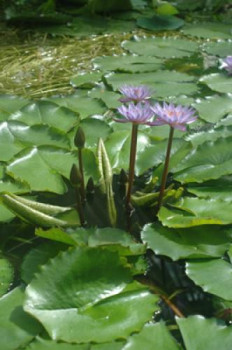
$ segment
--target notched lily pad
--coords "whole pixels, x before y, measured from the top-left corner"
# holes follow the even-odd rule
[[[165,58],[180,57],[190,56],[191,55],[198,50],[198,44],[192,41],[187,40],[183,39],[165,38],[145,38],[147,39],[142,39],[138,41],[125,41],[122,45],[124,49],[128,50],[133,53],[140,55],[149,56],[161,57]]]
[[[42,323],[52,339],[78,343],[94,341],[95,342],[106,342],[119,338],[126,337],[134,331],[138,331],[151,318],[156,306],[157,297],[151,294],[146,288],[140,287],[129,288],[132,278],[129,267],[124,259],[119,258],[118,254],[99,248],[76,248],[61,254],[42,267],[42,271],[32,281],[27,288],[26,293],[27,297],[25,305],[25,309]]]

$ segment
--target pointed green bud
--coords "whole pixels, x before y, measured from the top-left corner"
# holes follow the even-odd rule
[[[79,187],[81,185],[82,177],[82,176],[79,169],[76,165],[77,164],[73,164],[73,165],[70,172],[70,181],[72,186],[75,187]]]
[[[83,148],[85,144],[85,135],[83,129],[80,127],[78,127],[76,134],[74,138],[74,143],[77,148]]]
[[[119,176],[119,180],[121,184],[126,184],[128,182],[128,178],[127,174],[124,169],[121,169],[120,175]]]
[[[93,178],[91,176],[88,180],[86,187],[86,191],[89,193],[93,193],[95,189],[94,184]]]

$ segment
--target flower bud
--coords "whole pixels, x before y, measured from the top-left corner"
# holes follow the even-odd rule
[[[76,134],[74,138],[74,143],[77,148],[83,148],[85,144],[85,135],[83,129],[80,127],[78,127]]]

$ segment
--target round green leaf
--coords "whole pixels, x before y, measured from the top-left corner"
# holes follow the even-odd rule
[[[26,149],[19,153],[18,157],[12,162],[7,166],[7,172],[16,178],[29,184],[29,185],[32,190],[43,191],[49,191],[61,194],[65,192],[66,188],[64,183],[60,175],[53,170],[43,158],[39,149],[35,147],[33,148]]]
[[[109,109],[113,109],[118,108],[121,104],[122,103],[118,100],[121,96],[121,95],[111,91],[109,91],[102,87],[99,88],[95,88],[93,89],[89,92],[89,96],[92,98],[100,99]]]
[[[186,267],[186,272],[189,277],[198,285],[202,287],[204,291],[209,293],[214,294],[224,299],[228,300],[232,300],[232,268],[231,264],[221,259],[215,259],[199,262],[187,262]]]
[[[23,98],[18,96],[4,95],[0,95],[0,120],[7,120],[9,115],[26,105],[29,101]]]
[[[42,267],[42,272],[35,277],[27,288],[25,309],[42,323],[52,339],[70,342],[106,342],[118,338],[126,337],[132,332],[141,328],[145,322],[150,319],[154,311],[157,298],[145,289],[137,288],[126,292],[127,285],[133,280],[130,271],[123,260],[115,253],[99,248],[76,248],[61,254]]]
[[[90,72],[92,73],[78,74],[78,75],[71,78],[70,83],[75,87],[90,88],[97,84],[97,82],[101,80],[102,76],[102,73],[100,72]]]
[[[220,225],[226,225],[232,223],[231,210],[232,212],[232,203],[224,202],[219,200],[211,199],[210,200],[188,197],[184,197],[179,203],[175,204],[172,209],[168,209],[164,207],[160,209],[158,216],[164,226],[172,227],[176,228],[196,226],[203,225],[211,224]]]
[[[46,124],[52,126],[65,132],[66,132],[75,125],[78,121],[78,115],[72,111],[65,107],[62,107],[52,102],[46,101],[38,101],[38,102],[30,104],[24,107],[20,110],[10,115],[9,120],[15,120],[23,122],[28,125],[42,124]]]
[[[214,96],[208,97],[205,99],[198,100],[198,102],[193,104],[193,107],[196,108],[199,113],[200,118],[201,118],[210,123],[215,123],[217,122],[228,113],[232,113],[232,98],[229,96],[220,96],[216,95]]]
[[[200,198],[205,198],[209,199],[212,198],[228,202],[232,202],[232,181],[231,177],[226,177],[216,180],[207,181],[202,184],[193,184],[188,186],[187,188],[188,192],[192,193],[199,197]]]
[[[114,73],[108,74],[105,78],[107,82],[114,90],[118,90],[124,83],[126,81],[130,85],[140,85],[140,84],[149,86],[154,92],[153,95],[161,97],[176,96],[183,94],[191,94],[197,91],[197,86],[194,81],[194,78],[186,74],[173,71],[162,70],[160,71],[149,73],[132,74],[120,73]]]
[[[202,23],[190,24],[186,25],[183,29],[183,33],[189,35],[195,36],[208,39],[231,39],[232,35],[231,34],[231,25],[229,24],[225,24],[218,22],[212,23],[214,22],[204,22]]]
[[[8,161],[24,147],[16,140],[9,127],[8,122],[4,122],[0,123],[0,139],[1,157],[0,161]]]
[[[95,68],[105,72],[110,71],[134,73],[141,72],[146,72],[155,71],[161,68],[162,64],[163,64],[161,60],[153,57],[141,56],[137,56],[127,55],[125,56],[107,56],[99,57],[93,60],[93,63]]]
[[[103,120],[96,118],[91,117],[93,118],[87,118],[81,121],[80,125],[82,128],[86,136],[86,140],[85,147],[94,147],[98,144],[99,138],[102,138],[104,141],[107,137],[112,131],[111,127]]]
[[[143,229],[141,238],[145,244],[157,254],[168,256],[173,260],[179,260],[187,257],[192,259],[212,257],[221,257],[229,247],[228,237],[227,232],[222,230],[221,228],[213,227],[205,227],[189,228],[187,233],[185,229],[169,229],[156,224],[147,224]]]
[[[13,350],[18,349],[22,347],[32,340],[41,330],[41,325],[32,317],[23,311],[22,305],[24,300],[24,293],[21,288],[16,288],[9,293],[3,296],[0,300],[0,345],[1,349],[8,350]]]
[[[79,114],[81,119],[90,116],[95,115],[99,115],[104,114],[105,110],[106,112],[106,107],[101,102],[96,99],[87,97],[88,96],[83,95],[83,96],[79,93],[67,97],[57,98],[51,98],[50,101],[54,101],[58,105],[66,107],[72,111],[73,111]]]
[[[139,350],[143,349],[150,350],[176,350],[181,349],[177,343],[171,335],[163,322],[160,322],[155,324],[149,324],[145,325],[141,332],[132,336],[128,338],[126,345],[124,346],[122,350]]]
[[[192,41],[182,39],[166,38],[146,38],[139,41],[128,41],[124,42],[122,46],[126,49],[133,53],[135,53],[139,55],[150,56],[169,58],[176,57],[183,57],[192,55],[196,51],[198,50],[198,44]]]
[[[54,243],[48,243],[42,244],[39,246],[35,248],[30,250],[28,254],[24,257],[21,267],[21,279],[27,283],[31,283],[30,282],[35,274],[36,273],[40,270],[40,266],[45,264],[50,259],[54,257],[67,246],[57,243],[52,242]]]
[[[200,183],[207,180],[220,178],[221,176],[231,174],[232,170],[232,165],[231,161],[232,155],[232,136],[227,138],[220,138],[213,142],[206,142],[199,146],[194,150],[171,171],[174,172],[176,180],[186,183],[191,182],[196,182]]]
[[[70,148],[69,139],[64,133],[59,130],[49,126],[45,125],[37,125],[29,126],[21,122],[9,121],[8,123],[8,127],[13,136],[24,145],[37,145],[35,146],[44,145],[50,145],[59,147],[64,148]]]
[[[230,350],[231,348],[232,340],[232,336],[231,327],[227,327],[223,321],[220,321],[213,318],[211,319],[206,319],[201,316],[196,315],[185,318],[180,318],[176,320],[182,335],[186,349],[191,350],[198,350],[202,349],[209,350],[219,350],[217,349]]]
[[[168,15],[154,15],[151,17],[139,17],[137,20],[137,25],[142,28],[154,31],[170,30],[174,30],[179,28],[183,26],[184,22],[185,21],[181,19],[174,16]]]
[[[209,42],[204,45],[203,48],[208,54],[215,55],[223,58],[229,55],[231,55],[232,49],[232,42],[230,41],[226,41],[222,42]]]
[[[7,291],[10,286],[10,285],[13,280],[14,275],[14,271],[12,266],[9,261],[5,258],[0,258],[0,296],[4,295]]]
[[[216,91],[224,93],[232,93],[232,80],[230,76],[226,74],[226,71],[224,74],[220,73],[215,73],[205,76],[203,76],[200,80],[201,83],[205,84],[210,88],[215,91]]]

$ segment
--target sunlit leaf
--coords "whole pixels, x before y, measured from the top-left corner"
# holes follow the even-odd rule
[[[4,296],[0,300],[0,344],[2,349],[7,350],[14,350],[19,348],[25,345],[33,339],[41,330],[41,325],[32,317],[23,311],[22,305],[24,300],[24,293],[21,288],[16,288]]]
[[[232,202],[232,181],[231,177],[225,177],[217,180],[213,180],[205,182],[201,184],[189,184],[187,188],[188,192],[192,193],[196,195],[201,198],[208,198],[208,199],[212,198],[222,200],[228,202]]]
[[[210,259],[212,260],[190,262],[190,261],[186,263],[186,272],[189,277],[198,285],[202,287],[204,291],[209,293],[214,294],[224,299],[228,300],[232,300],[232,267],[230,263],[222,259]]]
[[[179,181],[187,183],[190,182],[201,182],[212,179],[216,179],[224,175],[231,174],[232,170],[231,157],[232,159],[232,149],[230,145],[232,145],[232,136],[227,138],[220,138],[213,142],[208,141],[200,145],[195,149],[172,170],[175,174],[175,179]]]
[[[231,77],[226,74],[226,71],[223,75],[223,73],[214,73],[209,75],[203,76],[200,80],[201,83],[208,85],[208,87],[215,91],[221,92],[224,93],[231,93],[232,91],[232,82]]]
[[[29,101],[23,98],[18,96],[4,95],[0,95],[0,120],[7,120],[9,115],[18,110],[27,104],[28,104]]]
[[[205,99],[198,100],[198,102],[193,104],[194,108],[196,108],[199,113],[200,118],[204,119],[206,121],[211,123],[215,123],[217,122],[228,113],[232,113],[232,98],[228,96],[224,96],[214,95],[216,96],[212,96]]]
[[[211,199],[209,200],[190,197],[184,197],[180,202],[176,203],[174,208],[170,209],[163,207],[160,209],[158,216],[164,226],[172,227],[176,228],[197,226],[202,225],[214,225],[226,225],[232,223],[231,213],[232,207],[232,203],[224,202],[219,200]]]
[[[184,229],[169,229],[156,224],[148,224],[143,228],[142,237],[143,242],[146,243],[148,248],[153,250],[157,254],[164,255],[169,257],[174,260],[186,258],[196,259],[198,258],[221,257],[229,247],[228,237],[227,232],[222,230],[221,228],[213,227],[206,227],[188,228],[188,230]]]
[[[140,55],[160,57],[166,58],[179,57],[189,56],[193,54],[198,48],[198,44],[192,41],[182,39],[164,38],[145,38],[147,39],[142,39],[138,41],[127,41],[123,43],[123,47],[133,53]]]
[[[101,80],[102,76],[102,73],[100,72],[91,72],[93,73],[79,74],[71,78],[70,83],[75,87],[90,88],[94,86],[97,82]]]
[[[194,81],[194,78],[186,74],[173,71],[162,70],[160,71],[149,73],[132,74],[120,73],[109,74],[105,77],[107,82],[114,90],[118,90],[123,84],[123,82],[127,82],[127,84],[134,85],[139,85],[141,84],[149,86],[153,91],[153,97],[160,97],[177,96],[183,94],[191,94],[197,91],[197,86]]]
[[[203,47],[205,51],[209,54],[218,56],[224,58],[229,55],[231,55],[232,47],[232,43],[229,41],[225,41],[223,42],[211,42],[205,43]]]
[[[78,113],[80,116],[80,118],[86,118],[86,117],[98,114],[100,115],[104,113],[106,111],[106,107],[96,99],[87,97],[88,96],[83,96],[78,93],[70,96],[59,98],[61,97],[50,98],[50,101],[52,101],[61,106],[67,107],[69,109],[74,112]]]
[[[126,344],[122,350],[139,350],[143,349],[150,350],[176,350],[181,349],[177,343],[171,335],[163,322],[158,323],[145,325],[141,332],[133,335],[129,337]]]
[[[15,120],[20,121],[28,125],[44,124],[55,127],[55,128],[60,129],[65,132],[69,130],[74,125],[78,123],[79,119],[77,114],[67,108],[58,106],[57,104],[47,101],[38,101],[38,102],[30,104],[24,107],[20,110],[10,115],[9,120]]]
[[[186,318],[181,318],[177,319],[177,323],[179,327],[184,340],[184,344],[188,350],[197,350],[204,349],[217,350],[223,345],[223,350],[231,350],[232,335],[231,328],[226,326],[224,322],[214,319],[205,319],[204,317],[197,315]]]
[[[7,170],[13,176],[28,183],[32,190],[46,191],[50,191],[58,193],[65,193],[66,187],[60,175],[53,170],[44,159],[39,149],[37,148],[30,148],[22,151],[15,160],[8,165]]]
[[[42,268],[42,272],[36,276],[27,288],[27,297],[25,309],[40,321],[54,340],[63,340],[69,342],[88,342],[92,341],[105,342],[128,336],[132,332],[141,328],[143,324],[150,319],[156,307],[154,304],[158,299],[144,288],[136,289],[127,292],[123,291],[132,280],[131,273],[125,262],[114,253],[101,248],[76,248],[63,253],[52,260]]]
[[[111,56],[99,57],[93,60],[93,63],[95,68],[105,72],[110,71],[127,72],[131,73],[155,71],[161,68],[163,64],[161,60],[153,57],[141,56],[137,56],[127,55],[125,56]]]
[[[218,22],[202,22],[204,23],[189,24],[187,25],[182,29],[184,34],[190,35],[203,38],[209,39],[229,39],[232,37],[231,30],[231,25],[229,24],[225,24]]]

